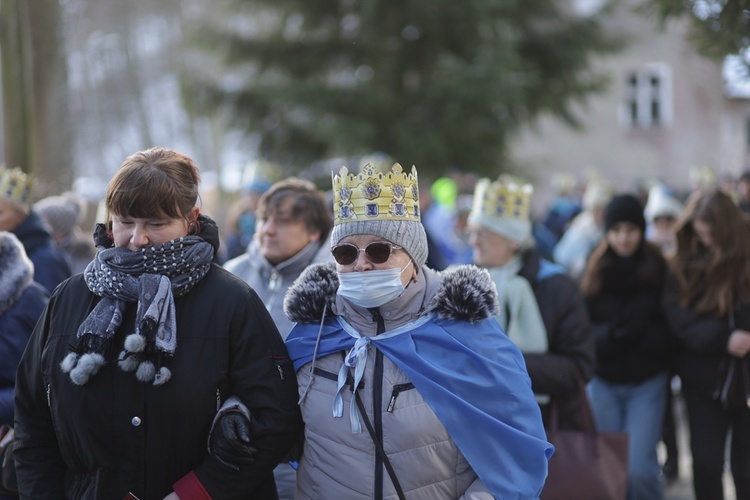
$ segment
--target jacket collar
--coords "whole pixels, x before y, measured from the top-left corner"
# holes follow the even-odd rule
[[[460,320],[474,322],[494,316],[499,311],[496,288],[487,271],[472,265],[462,265],[443,272],[437,273],[423,266],[419,275],[424,287],[416,286],[409,296],[402,295],[393,306],[395,311],[404,314],[419,315],[434,311],[441,319]],[[287,293],[284,304],[284,310],[288,318],[293,322],[301,323],[318,322],[323,317],[324,308],[332,314],[341,314],[349,320],[349,309],[336,303],[339,281],[334,263],[310,265],[292,285]],[[408,305],[397,303],[402,297]],[[355,306],[349,305],[352,311],[356,312]],[[382,306],[387,309],[390,305]]]

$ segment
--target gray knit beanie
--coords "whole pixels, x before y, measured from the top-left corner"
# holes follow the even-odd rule
[[[421,222],[413,221],[379,220],[359,220],[350,222],[346,222],[335,225],[332,232],[331,241],[333,245],[338,244],[344,237],[359,234],[368,234],[378,236],[404,248],[412,259],[416,267],[420,267],[425,264],[428,254],[428,245],[425,231]]]
[[[38,201],[33,207],[34,209],[50,227],[56,233],[62,235],[69,235],[78,221],[80,212],[80,206],[70,199],[64,196],[51,196]]]
[[[368,163],[362,169],[359,174],[350,173],[344,165],[338,173],[332,175],[334,198],[334,225],[331,237],[331,244],[335,246],[345,237],[358,234],[378,236],[403,248],[410,256],[416,267],[424,266],[428,253],[427,237],[420,216],[417,171],[413,165],[410,172],[405,172],[399,163],[394,163],[390,171],[383,172]]]

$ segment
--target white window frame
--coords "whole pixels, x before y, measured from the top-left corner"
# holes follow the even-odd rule
[[[662,128],[671,126],[673,122],[673,87],[671,68],[667,63],[654,63],[646,64],[637,70],[628,72],[624,79],[624,96],[620,114],[620,120],[623,125],[632,128]],[[653,107],[658,106],[658,111],[654,114]]]

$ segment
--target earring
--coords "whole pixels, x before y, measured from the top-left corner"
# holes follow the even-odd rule
[[[200,224],[197,220],[193,220],[189,221],[188,228],[188,235],[200,236]]]

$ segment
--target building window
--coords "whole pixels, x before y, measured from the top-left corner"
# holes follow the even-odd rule
[[[628,127],[636,128],[649,128],[670,126],[672,122],[672,86],[671,71],[668,65],[661,63],[650,63],[637,70],[629,72],[625,78],[625,90],[624,101],[621,112],[621,122]]]

